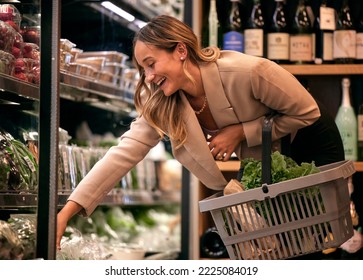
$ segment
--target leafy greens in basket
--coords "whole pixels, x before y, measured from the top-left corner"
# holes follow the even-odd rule
[[[256,201],[254,205],[256,211],[272,224],[279,224],[294,220],[298,220],[307,215],[315,215],[319,214],[313,209],[321,209],[317,212],[325,211],[320,191],[318,186],[311,186],[308,188],[279,195],[278,198],[272,199],[270,202],[266,201],[261,203]],[[299,165],[292,159],[281,154],[281,153],[277,151],[271,154],[271,182],[272,184],[301,177],[320,172],[320,170],[316,167],[314,162],[308,163],[303,163]],[[262,185],[262,161],[250,158],[249,158],[243,160],[241,163],[244,170],[241,182],[244,186],[244,190],[248,190],[261,187]],[[280,215],[275,215],[276,213],[280,213]],[[284,209],[289,209],[286,211],[282,210]],[[286,215],[281,214],[286,212]]]
[[[276,151],[271,154],[271,183],[273,184],[279,182],[296,178],[320,172],[320,170],[316,167],[314,162],[308,163],[303,162],[300,166],[292,159],[284,155],[277,151]],[[262,183],[262,161],[251,158],[246,158],[241,161],[242,167],[244,168],[243,175],[241,182],[244,186],[246,190],[261,187]]]

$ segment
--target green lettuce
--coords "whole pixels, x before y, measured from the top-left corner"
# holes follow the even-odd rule
[[[276,151],[271,154],[271,182],[272,184],[296,178],[320,172],[313,161],[310,163],[303,162],[300,166],[293,159],[282,154],[278,151]],[[245,188],[245,190],[257,188],[262,186],[262,162],[253,158],[246,158],[241,161],[241,165],[244,169],[243,174],[241,181]]]

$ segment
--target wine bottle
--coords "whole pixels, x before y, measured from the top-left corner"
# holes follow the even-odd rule
[[[343,142],[345,155],[345,160],[353,160],[353,161],[357,160],[357,121],[356,116],[350,102],[350,78],[342,78],[342,101],[337,113],[335,120],[341,136]]]
[[[261,0],[253,0],[254,3],[251,14],[248,20],[246,29],[244,31],[244,39],[245,53],[251,55],[262,57],[264,56],[264,16],[262,12],[261,5]]]
[[[328,6],[327,0],[322,0],[319,10],[315,19],[314,25],[315,33],[315,56],[314,60],[315,64],[332,63],[333,61],[333,33],[336,27],[335,13],[335,9]]]
[[[359,161],[363,161],[363,105],[362,103],[359,107],[358,111],[357,122],[357,129],[358,147],[358,151],[357,158]]]
[[[285,64],[289,62],[289,41],[290,35],[289,33],[287,20],[285,12],[285,7],[284,0],[275,0],[276,4],[274,12],[272,17],[272,21],[268,29],[267,40],[267,58],[271,60],[281,64]]]
[[[208,20],[209,26],[209,46],[218,46],[219,48],[219,40],[218,36],[219,24],[216,5],[216,0],[210,0],[210,7]]]
[[[242,52],[244,52],[244,43],[243,32],[242,19],[240,13],[240,0],[230,0],[231,4],[231,8],[229,12],[227,23],[225,27],[225,31],[223,35],[223,50],[232,50]]]
[[[290,62],[298,64],[308,63],[312,63],[313,59],[313,31],[311,18],[309,14],[308,8],[305,0],[299,0],[296,10],[290,34]]]
[[[336,29],[333,34],[334,41],[333,50],[333,57],[336,63],[353,63],[356,57],[356,31],[352,19],[348,0],[344,0],[340,10],[338,14],[337,23]]]

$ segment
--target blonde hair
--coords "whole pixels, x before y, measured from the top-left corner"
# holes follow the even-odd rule
[[[140,78],[137,84],[134,99],[136,109],[148,122],[152,126],[156,129],[162,138],[166,135],[172,140],[177,142],[177,148],[181,146],[187,139],[186,125],[183,121],[181,112],[183,111],[181,99],[179,92],[174,93],[170,96],[165,96],[162,91],[158,91],[157,87],[153,84],[148,86],[145,81],[145,75],[142,67],[137,62],[133,55],[133,61],[140,74]],[[176,18],[165,15],[161,15],[155,17],[135,35],[133,43],[134,47],[137,41],[145,43],[166,51],[170,53],[174,51],[178,43],[182,43],[186,45],[188,57],[187,60],[196,65],[205,62],[214,62],[219,58],[220,50],[215,47],[210,47],[202,49],[196,36],[190,27]],[[183,66],[183,71],[190,81],[194,83],[195,81],[188,71],[186,65],[187,65],[185,60]]]

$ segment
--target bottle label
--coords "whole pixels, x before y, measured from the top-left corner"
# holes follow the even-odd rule
[[[363,59],[363,32],[361,33],[357,33],[356,36],[356,58],[359,59]]]
[[[355,58],[356,56],[356,31],[354,30],[337,30],[335,31],[334,32],[333,53],[333,57],[336,58]]]
[[[326,61],[332,61],[333,59],[333,33],[331,32],[324,32],[323,37],[323,60]]]
[[[223,39],[223,49],[226,50],[232,50],[242,52],[244,51],[244,41],[243,34],[239,32],[235,31],[232,31],[225,33]]]
[[[263,57],[263,38],[264,34],[263,33],[263,29],[247,29],[244,31],[245,47],[245,53],[251,55]]]
[[[320,29],[323,30],[334,30],[336,29],[335,16],[335,12],[334,8],[326,7],[320,7]]]
[[[275,60],[288,60],[289,58],[289,39],[290,35],[287,33],[269,33],[267,38],[268,44],[268,53],[267,55],[268,59]]]
[[[312,44],[313,38],[311,34],[305,34],[301,35],[291,35],[290,38],[290,61],[312,61],[313,57],[313,51]]]

